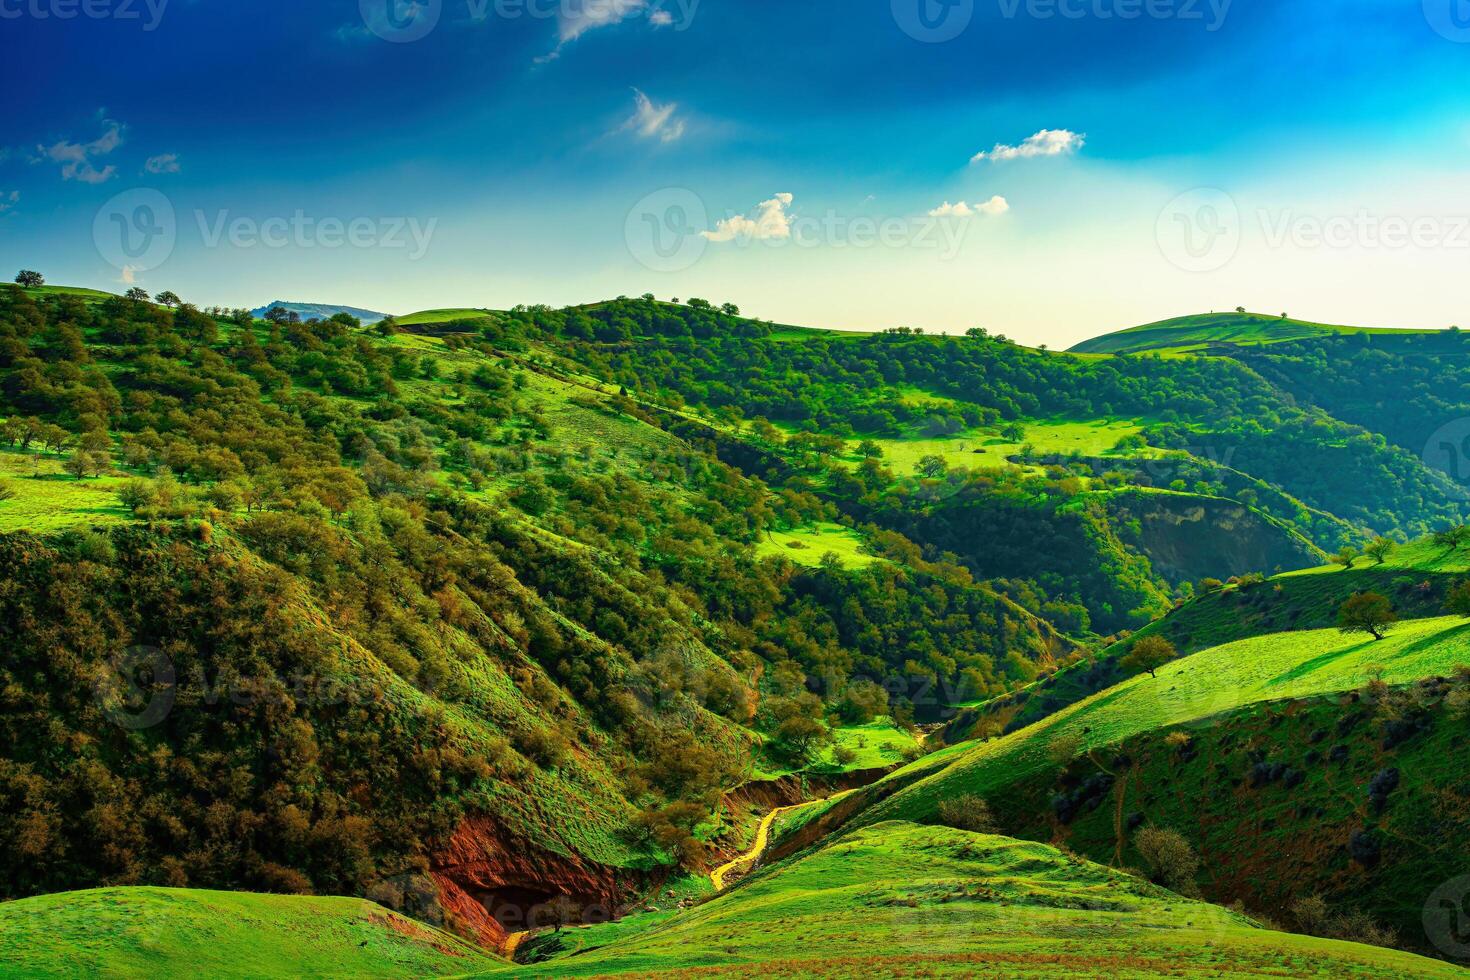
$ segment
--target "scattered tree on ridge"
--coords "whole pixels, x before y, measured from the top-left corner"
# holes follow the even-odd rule
[[[1376,566],[1384,564],[1387,558],[1396,548],[1396,543],[1390,539],[1379,535],[1366,545],[1363,550],[1363,555],[1373,560]]]
[[[1338,628],[1345,634],[1360,632],[1369,633],[1376,640],[1382,640],[1388,627],[1397,621],[1397,616],[1387,598],[1375,592],[1357,593],[1345,601],[1339,611]]]
[[[154,298],[158,304],[170,307],[174,307],[179,306],[182,301],[178,295],[172,291],[162,291]]]
[[[149,301],[149,293],[140,287],[134,286],[125,292],[125,297],[130,300],[141,302],[145,302]]]
[[[24,287],[38,287],[44,285],[45,280],[43,275],[33,270],[21,270],[15,278],[15,282]]]
[[[1445,548],[1450,555],[1470,541],[1470,525],[1458,525],[1435,533],[1433,540],[1436,545]]]
[[[1360,554],[1356,548],[1350,545],[1344,545],[1341,550],[1330,558],[1331,563],[1340,565],[1346,570],[1352,569]]]
[[[1175,647],[1166,638],[1151,635],[1140,639],[1133,644],[1128,654],[1121,659],[1120,665],[1131,674],[1146,672],[1152,677],[1156,677],[1157,669],[1175,659],[1178,655]]]

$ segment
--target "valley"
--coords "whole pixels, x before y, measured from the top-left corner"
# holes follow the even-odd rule
[[[0,883],[0,973],[143,975],[185,964],[219,973],[400,976],[807,975],[1462,975],[1452,929],[1432,897],[1465,865],[1470,795],[1458,760],[1470,731],[1470,494],[1411,444],[1418,429],[1460,411],[1462,338],[1197,319],[1111,335],[1079,354],[1030,349],[993,334],[843,333],[771,324],[707,302],[626,298],[566,308],[440,309],[378,320],[172,305],[50,286],[0,292],[0,637]],[[1347,343],[1386,363],[1379,399],[1427,411],[1424,421],[1372,410],[1324,366]],[[1381,598],[1380,640],[1343,617],[1362,596]]]

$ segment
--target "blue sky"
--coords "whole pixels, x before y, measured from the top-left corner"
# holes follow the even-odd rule
[[[1461,283],[1470,263],[1470,3],[1458,0],[1343,0],[1334,4],[1246,0],[456,0],[358,0],[266,5],[201,0],[39,0],[0,0],[0,86],[8,94],[0,131],[0,269],[38,267],[52,282],[174,290],[199,304],[255,305],[275,298],[340,302],[398,312],[433,306],[579,302],[618,294],[699,295],[781,321],[863,329],[903,324],[956,331],[980,324],[1030,342],[1063,345],[1119,326],[1235,305],[1322,320],[1418,327],[1470,322]]]

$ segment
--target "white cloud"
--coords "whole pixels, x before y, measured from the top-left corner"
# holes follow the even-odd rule
[[[589,31],[602,27],[615,25],[630,17],[642,12],[648,7],[648,0],[567,0],[560,15],[559,24],[559,39],[564,44],[574,40]]]
[[[0,191],[0,216],[12,210],[20,199],[20,191],[12,191],[7,194]]]
[[[793,203],[793,194],[784,192],[775,194],[771,199],[761,202],[753,219],[740,214],[719,221],[713,231],[705,231],[700,234],[710,242],[727,242],[740,238],[748,240],[787,239],[791,234],[791,219],[787,209]]]
[[[991,150],[978,153],[969,162],[975,163],[985,160],[999,161],[1063,155],[1076,152],[1085,144],[1086,136],[1067,130],[1051,130],[1043,129],[1015,146],[997,143]]]
[[[999,196],[994,196],[987,201],[971,205],[962,200],[953,204],[947,201],[927,213],[931,217],[950,217],[967,218],[979,215],[993,216],[1006,213],[1010,208],[1006,198]]]
[[[89,143],[72,143],[64,140],[47,147],[37,147],[44,158],[62,164],[62,176],[64,180],[75,180],[90,184],[100,184],[110,179],[116,172],[115,165],[107,165],[99,169],[93,162],[93,158],[106,156],[122,144],[124,127],[114,120],[102,119],[104,130],[101,136]]]
[[[670,26],[675,22],[672,13],[666,10],[655,10],[649,14],[649,23],[656,27],[661,27]]]
[[[676,141],[684,135],[686,125],[684,120],[674,116],[679,104],[673,102],[662,104],[655,103],[640,90],[634,88],[635,102],[634,114],[626,120],[621,129],[625,131],[631,129],[644,139],[657,139],[666,143]]]
[[[177,154],[167,153],[150,157],[145,164],[146,172],[152,174],[178,173],[181,169]]]
[[[119,282],[126,285],[135,285],[137,281],[136,278],[137,267],[130,265],[124,265],[121,271]]]

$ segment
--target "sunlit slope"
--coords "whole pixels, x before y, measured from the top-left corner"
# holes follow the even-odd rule
[[[1365,684],[1377,671],[1390,686],[1451,673],[1456,665],[1470,663],[1470,623],[1459,617],[1443,617],[1401,623],[1381,642],[1328,629],[1261,636],[1216,647],[1160,667],[1157,677],[1142,674],[1004,737],[965,749],[949,764],[876,804],[857,818],[865,824],[891,819],[932,819],[940,801],[970,792],[985,795],[1054,764],[1052,747],[1059,739],[1075,738],[1078,749],[1101,748],[1143,732],[1194,721],[1249,704],[1351,690]],[[887,778],[901,782],[907,778],[903,769]]]
[[[411,978],[463,973],[496,965],[499,959],[449,934],[360,899],[307,897],[162,888],[108,888],[47,895],[0,904],[0,976],[149,978],[175,976],[248,977],[269,976]]]
[[[571,931],[559,937],[561,952],[546,963],[499,973],[527,976],[687,976],[692,971],[730,977],[1051,976],[1453,976],[1454,967],[1392,951],[1268,931],[1225,909],[1185,899],[1124,873],[1068,855],[1044,844],[890,821],[855,833],[814,853],[779,865],[710,903],[637,932],[633,922]]]
[[[1079,343],[1070,350],[1077,353],[1102,354],[1137,353],[1147,351],[1184,351],[1204,348],[1214,344],[1259,345],[1345,334],[1367,333],[1397,335],[1414,332],[1390,328],[1371,328],[1325,324],[1254,313],[1225,312],[1185,316],[1151,323],[1108,334]]]

